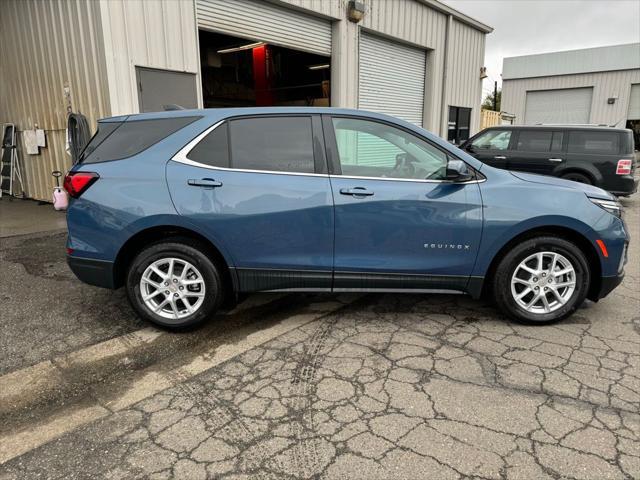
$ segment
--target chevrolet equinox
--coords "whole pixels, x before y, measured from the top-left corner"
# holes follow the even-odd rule
[[[131,304],[140,316],[166,328],[183,328],[204,322],[226,301],[249,291],[328,292],[452,292],[491,296],[506,315],[519,321],[545,323],[569,316],[587,298],[598,301],[622,281],[629,238],[617,199],[600,188],[567,180],[493,168],[421,128],[390,116],[354,110],[294,107],[194,110],[149,113],[104,119],[63,184],[69,194],[67,259],[72,271],[87,284],[111,288],[125,287]]]

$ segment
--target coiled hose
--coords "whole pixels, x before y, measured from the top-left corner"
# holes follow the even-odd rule
[[[80,113],[70,113],[68,116],[67,128],[70,152],[72,157],[72,163],[75,165],[78,161],[82,151],[91,138],[91,134],[88,122],[85,116]]]

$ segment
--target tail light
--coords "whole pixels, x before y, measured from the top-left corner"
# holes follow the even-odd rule
[[[64,181],[63,186],[72,198],[77,198],[99,178],[98,174],[94,172],[71,172],[66,175]]]
[[[622,159],[618,161],[616,170],[616,174],[619,175],[627,175],[631,174],[633,161],[629,159]]]

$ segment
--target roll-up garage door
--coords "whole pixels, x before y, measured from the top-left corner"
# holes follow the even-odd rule
[[[536,91],[528,91],[526,95],[525,118],[525,124],[589,124],[592,99],[592,88],[588,88],[582,88]]]
[[[423,117],[426,63],[426,54],[425,50],[390,41],[367,33],[362,33],[360,37],[359,58],[359,108],[395,116],[422,127]]]
[[[240,37],[318,54],[330,56],[331,52],[331,25],[329,21],[311,16],[294,10],[278,6],[262,0],[196,0],[198,27],[204,29]]]
[[[627,115],[628,120],[640,120],[640,84],[633,84],[631,87],[630,101],[629,105],[628,116]]]

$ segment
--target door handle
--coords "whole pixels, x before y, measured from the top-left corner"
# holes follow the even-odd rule
[[[374,195],[374,192],[366,189],[367,188],[361,187],[356,187],[352,188],[346,188],[340,189],[340,193],[344,195],[349,195],[357,197],[362,196],[370,196]]]
[[[548,160],[552,162],[561,162],[564,160],[560,158],[549,158]]]
[[[494,159],[499,160],[505,160],[508,158],[505,156],[497,155],[499,156],[494,156]]]
[[[190,179],[186,182],[191,186],[206,187],[212,188],[216,187],[220,187],[223,185],[222,182],[209,178],[205,178],[201,179]]]

